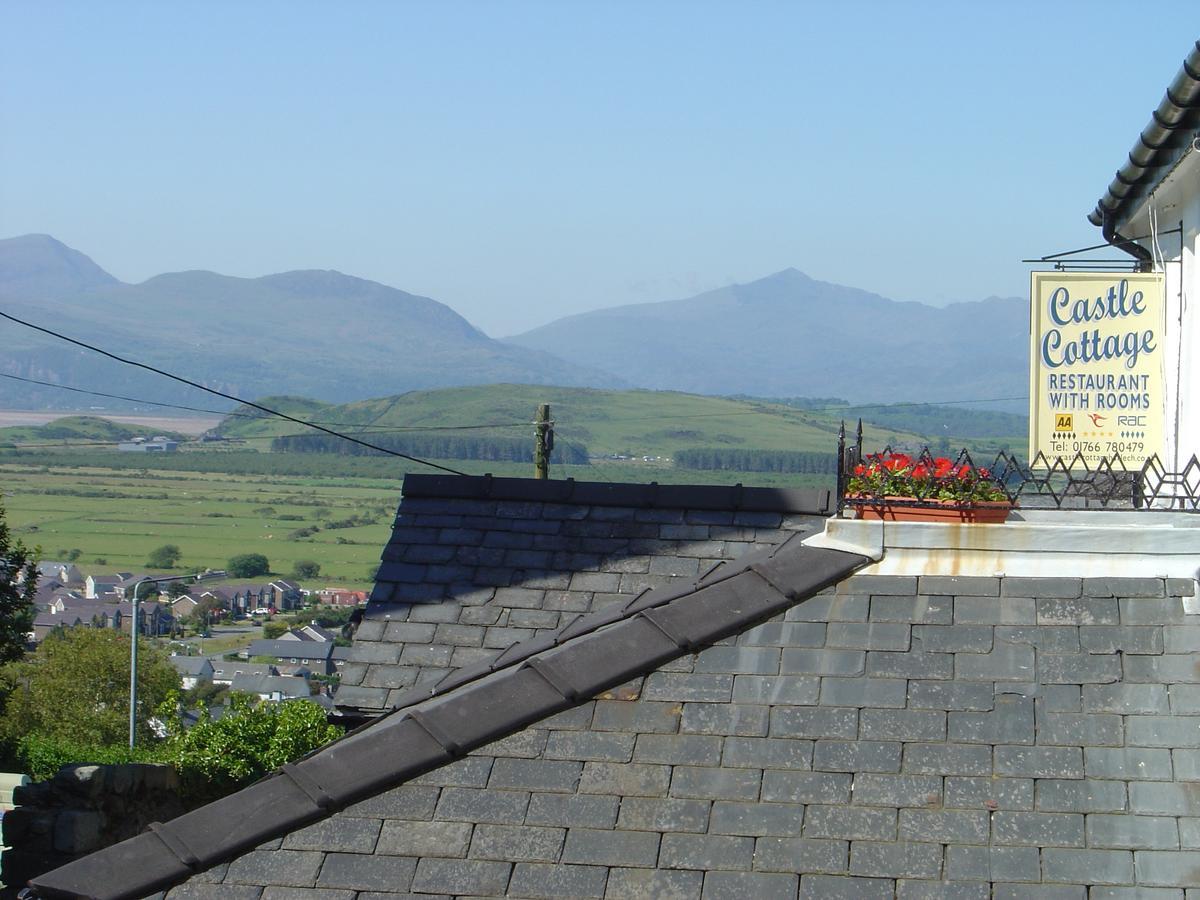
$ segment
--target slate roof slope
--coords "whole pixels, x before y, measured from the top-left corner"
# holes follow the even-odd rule
[[[135,897],[187,878],[193,872],[253,848],[258,843],[329,816],[331,811],[403,782],[522,727],[588,700],[591,696],[772,615],[850,574],[869,560],[853,553],[802,547],[795,532],[788,542],[744,555],[736,561],[714,558],[715,568],[698,578],[690,568],[689,584],[615,596],[590,614],[574,617],[556,632],[535,636],[431,686],[411,691],[401,709],[252,787],[135,838],[35,879],[34,885],[44,897]],[[769,521],[782,539],[782,515],[773,512]],[[627,538],[612,550],[630,551]],[[683,514],[676,510],[668,520],[679,524]]]
[[[830,491],[700,486],[642,485],[477,477],[407,475],[393,532],[343,674],[335,702],[348,713],[378,714],[404,701],[410,688],[435,684],[455,669],[489,663],[513,643],[557,631],[579,614],[623,603],[644,589],[690,583],[717,563],[779,544],[792,535],[819,532],[835,504]]]
[[[382,789],[320,822],[296,829],[203,872],[168,893],[168,900],[205,898],[375,900],[421,897],[767,898],[1088,897],[1191,898],[1200,879],[1200,626],[1190,582],[1159,579],[1049,579],[855,576],[711,647],[686,654],[392,789]],[[392,716],[359,733],[364,737],[399,719]]]

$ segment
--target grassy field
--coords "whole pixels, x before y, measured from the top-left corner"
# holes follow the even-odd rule
[[[182,550],[181,568],[222,568],[231,556],[252,551],[266,555],[276,573],[287,574],[298,559],[314,559],[322,564],[322,580],[360,586],[367,584],[369,569],[378,562],[399,497],[399,482],[381,479],[347,479],[296,478],[69,467],[0,462],[0,474],[9,524],[16,536],[41,547],[43,558],[62,558],[73,549],[82,551],[78,562],[86,571],[145,570],[149,551],[165,543],[177,544]],[[367,522],[353,527],[327,529],[325,525],[354,517]],[[314,525],[322,530],[302,540],[288,537],[294,532]]]

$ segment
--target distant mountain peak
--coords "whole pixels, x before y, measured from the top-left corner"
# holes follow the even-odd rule
[[[71,248],[47,234],[29,234],[0,240],[0,293],[15,296],[33,291],[46,296],[66,296],[118,284],[118,280],[84,254]]]

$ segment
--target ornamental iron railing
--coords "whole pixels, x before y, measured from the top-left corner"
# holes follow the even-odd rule
[[[1156,453],[1140,464],[1126,463],[1119,454],[1090,461],[1077,452],[1073,457],[1048,457],[1040,452],[1029,461],[1002,449],[989,466],[978,465],[968,450],[963,449],[952,460],[954,471],[967,467],[971,477],[992,482],[1011,501],[1025,508],[1054,508],[1200,512],[1200,461],[1194,453],[1178,472],[1168,470]],[[847,440],[844,421],[839,431],[838,458],[838,514],[847,506],[882,503],[882,496],[847,497],[848,483],[857,465],[895,452],[887,446],[878,454],[864,455],[861,419],[852,443]],[[918,486],[913,498],[887,500],[892,505],[921,505],[935,498],[932,483],[926,496]],[[911,456],[914,466],[923,465],[931,470],[936,469],[934,454],[926,447]]]

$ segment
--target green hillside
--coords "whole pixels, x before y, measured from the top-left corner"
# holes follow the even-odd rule
[[[585,445],[592,457],[672,457],[682,449],[705,448],[832,453],[836,447],[840,411],[799,409],[777,402],[710,397],[665,391],[614,391],[517,385],[496,385],[423,391],[336,406],[302,401],[295,397],[263,399],[263,404],[368,440],[397,435],[461,434],[532,439],[534,411],[539,403],[550,403],[557,440]],[[291,422],[263,417],[244,406],[220,424],[219,432],[228,437],[246,438],[266,449],[266,438],[303,433],[304,429]],[[873,449],[887,443],[922,444],[944,437],[946,431],[918,433],[897,426],[898,407],[885,425],[865,424],[865,444]],[[860,411],[846,409],[848,424]],[[926,421],[935,422],[927,408],[921,412]]]
[[[139,437],[165,436],[173,440],[187,440],[182,435],[132,424],[124,424],[93,416],[69,416],[57,419],[40,426],[13,426],[0,428],[0,443],[21,445],[31,443],[72,442],[117,442]]]

